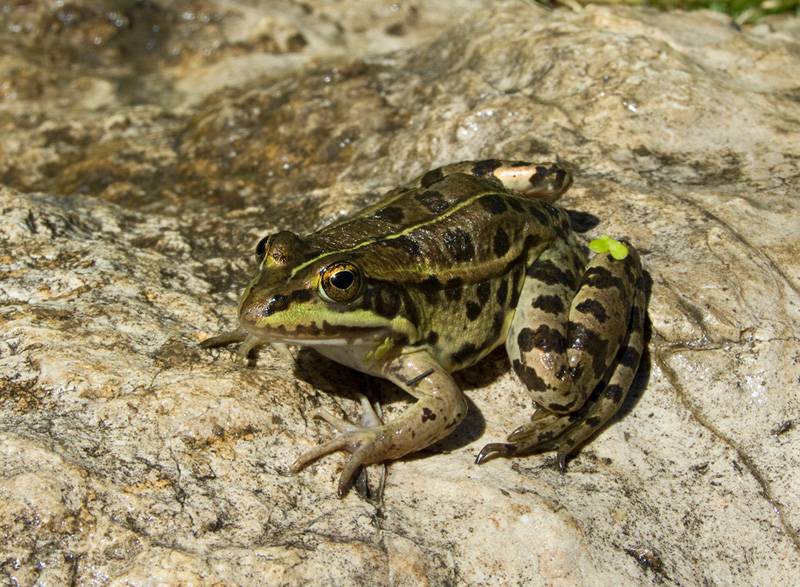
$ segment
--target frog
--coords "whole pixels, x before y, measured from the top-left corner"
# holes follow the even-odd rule
[[[328,422],[338,434],[300,455],[291,467],[292,474],[324,456],[339,451],[350,453],[339,476],[338,495],[343,496],[360,467],[396,460],[427,447],[448,436],[466,417],[468,403],[452,373],[475,365],[498,346],[504,345],[513,371],[533,400],[533,414],[501,442],[487,443],[476,456],[477,465],[489,459],[555,450],[559,469],[564,473],[567,458],[608,422],[621,406],[633,381],[642,354],[645,295],[640,255],[629,241],[619,243],[626,252],[620,260],[605,252],[588,259],[571,226],[569,214],[555,203],[573,182],[571,174],[556,164],[493,159],[457,163],[436,168],[391,191],[361,211],[304,236],[284,230],[263,237],[254,249],[259,272],[242,293],[238,306],[239,328],[201,342],[205,349],[239,342],[237,358],[244,361],[252,349],[265,343],[285,351],[290,344],[308,347],[337,363],[392,382],[415,400],[393,420],[384,423],[361,394],[364,416],[360,425],[352,424],[319,407],[312,415]]]

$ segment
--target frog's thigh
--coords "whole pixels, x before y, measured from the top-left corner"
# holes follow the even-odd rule
[[[626,260],[616,261],[606,253],[597,255],[589,263],[567,310],[571,281],[569,259],[564,257],[558,265],[543,255],[530,268],[506,346],[515,371],[540,406],[554,413],[568,413],[579,409],[608,371],[629,329],[630,314],[640,270],[638,255],[632,248]]]
[[[567,370],[566,335],[569,318],[570,300],[574,297],[579,277],[585,265],[585,259],[574,241],[575,246],[559,246],[544,251],[528,268],[513,320],[506,339],[506,350],[517,375],[537,402],[543,403],[558,389]]]
[[[644,348],[643,327],[645,312],[645,293],[640,281],[635,290],[634,301],[626,336],[606,375],[582,408],[569,414],[558,414],[544,410],[537,411],[530,422],[523,425],[508,436],[508,443],[493,443],[484,447],[477,458],[479,463],[489,454],[509,455],[522,452],[557,450],[560,471],[565,472],[566,458],[615,414],[624,399],[633,380]]]
[[[562,471],[565,467],[565,458],[576,449],[615,414],[621,405],[635,376],[644,347],[643,329],[645,312],[645,292],[641,284],[635,291],[628,331],[606,375],[580,411],[568,416],[549,415],[553,426],[548,430],[546,422],[532,422],[521,427],[509,436],[509,441],[524,445],[534,446],[540,450],[559,449],[559,464]],[[529,435],[529,431],[538,436],[522,443],[522,437]],[[546,438],[552,442],[543,442]]]

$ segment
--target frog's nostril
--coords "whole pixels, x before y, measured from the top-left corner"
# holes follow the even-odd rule
[[[289,298],[281,294],[276,294],[265,306],[261,313],[261,317],[268,317],[284,310],[289,306],[290,302]]]

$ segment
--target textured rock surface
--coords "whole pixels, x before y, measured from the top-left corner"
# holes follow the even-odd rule
[[[789,22],[738,32],[721,16],[614,9],[545,12],[525,2],[376,3],[185,1],[120,6],[120,2],[16,3],[0,17],[0,286],[0,584],[343,585],[639,585],[645,583],[791,585],[800,572],[800,232],[798,201],[800,182],[800,32]],[[248,365],[235,364],[229,350],[202,352],[197,342],[233,325],[236,299],[253,272],[252,246],[276,228],[308,232],[375,199],[381,192],[436,164],[490,157],[557,160],[574,171],[576,185],[561,203],[585,215],[586,240],[604,232],[636,241],[652,279],[650,356],[621,415],[558,475],[551,454],[473,465],[473,454],[524,421],[532,405],[499,353],[458,376],[471,401],[471,414],[452,437],[408,460],[368,470],[368,484],[337,500],[333,488],[343,457],[329,457],[294,477],[285,474],[294,457],[332,432],[307,416],[318,405],[358,418],[352,390],[367,388],[392,418],[410,398],[303,351],[292,361],[267,347]]]

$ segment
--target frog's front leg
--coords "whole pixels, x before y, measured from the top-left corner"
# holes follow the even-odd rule
[[[373,420],[375,425],[361,426],[349,425],[326,414],[318,414],[340,431],[338,436],[308,451],[299,457],[292,467],[292,472],[297,472],[311,462],[330,453],[341,450],[352,453],[340,476],[338,487],[339,497],[345,493],[351,478],[361,466],[395,459],[424,448],[445,437],[459,424],[466,414],[467,404],[463,394],[448,372],[425,350],[409,354],[400,354],[375,366],[370,373],[386,378],[417,398],[417,402],[396,419],[386,424]]]
[[[241,343],[237,350],[236,361],[242,363],[246,362],[249,352],[254,348],[264,343],[265,341],[247,332],[242,326],[235,330],[226,332],[211,338],[205,340],[200,343],[201,348],[213,348],[239,342]],[[280,349],[284,354],[288,354],[287,346],[272,344]]]
[[[529,451],[557,450],[559,465],[563,473],[566,457],[612,417],[623,401],[635,374],[643,350],[644,294],[639,255],[628,243],[629,255],[623,260],[615,260],[607,253],[597,254],[588,265],[579,284],[575,284],[569,270],[575,266],[575,259],[564,258],[573,248],[551,250],[537,259],[528,272],[520,304],[506,346],[516,373],[526,385],[539,407],[531,420],[510,434],[507,443],[488,444],[478,455],[478,463],[490,454],[508,455]]]

